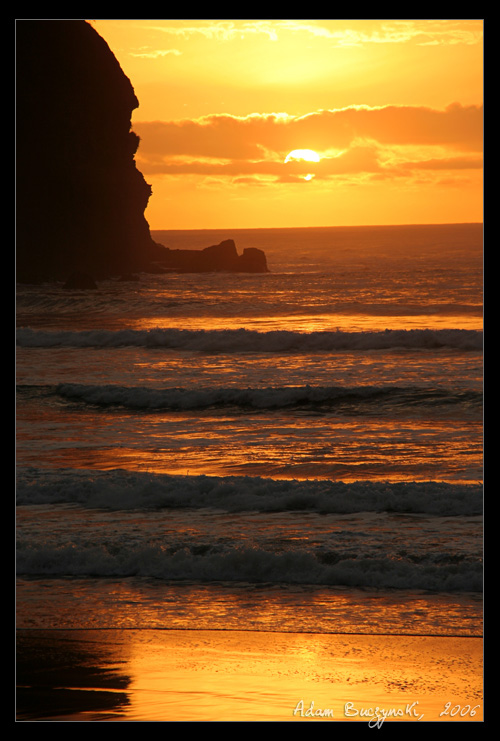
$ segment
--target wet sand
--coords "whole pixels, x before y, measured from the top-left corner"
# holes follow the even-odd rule
[[[379,726],[393,721],[483,721],[483,643],[481,638],[339,635],[226,631],[150,630],[19,630],[17,636],[17,721],[105,721],[228,722],[309,722],[313,721],[364,722]]]

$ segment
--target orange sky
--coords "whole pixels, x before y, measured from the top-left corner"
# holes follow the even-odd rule
[[[152,229],[232,228],[466,222],[482,222],[483,204],[482,140],[483,125],[483,20],[187,20],[93,20],[92,24],[110,46],[133,85],[141,106],[133,114],[133,128],[142,140],[135,160],[154,191],[145,214]],[[283,161],[293,149],[312,149],[321,157],[319,162]]]

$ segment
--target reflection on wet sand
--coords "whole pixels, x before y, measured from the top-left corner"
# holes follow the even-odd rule
[[[21,631],[18,640],[18,720],[229,721],[294,721],[299,720],[374,721],[375,707],[394,713],[382,722],[430,720],[443,721],[482,721],[482,642],[480,638],[455,638],[266,633],[233,631]],[[327,715],[314,714],[311,710],[329,709]]]

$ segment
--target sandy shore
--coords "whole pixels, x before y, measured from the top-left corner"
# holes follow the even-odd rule
[[[129,630],[19,630],[17,637],[17,720],[213,722],[217,721],[288,722],[335,721],[380,724],[397,721],[483,721],[483,646],[481,638],[423,637],[298,634],[227,631]]]

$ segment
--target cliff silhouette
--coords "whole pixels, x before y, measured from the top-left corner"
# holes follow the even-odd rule
[[[81,20],[19,20],[16,25],[16,247],[18,280],[64,279],[74,270],[89,271],[97,278],[120,272],[144,269],[162,250],[152,239],[144,213],[152,190],[135,165],[134,155],[138,145],[138,138],[131,130],[131,114],[138,104],[132,85],[106,43],[89,24]]]
[[[66,280],[72,273],[89,274],[96,279],[172,267],[172,252],[152,239],[144,213],[152,191],[134,162],[140,138],[131,129],[131,115],[139,104],[132,85],[105,40],[84,20],[17,20],[16,29],[16,266],[18,281]],[[185,270],[189,256],[183,256],[181,270]],[[238,270],[249,261],[241,256]],[[228,266],[211,269],[234,269]]]

